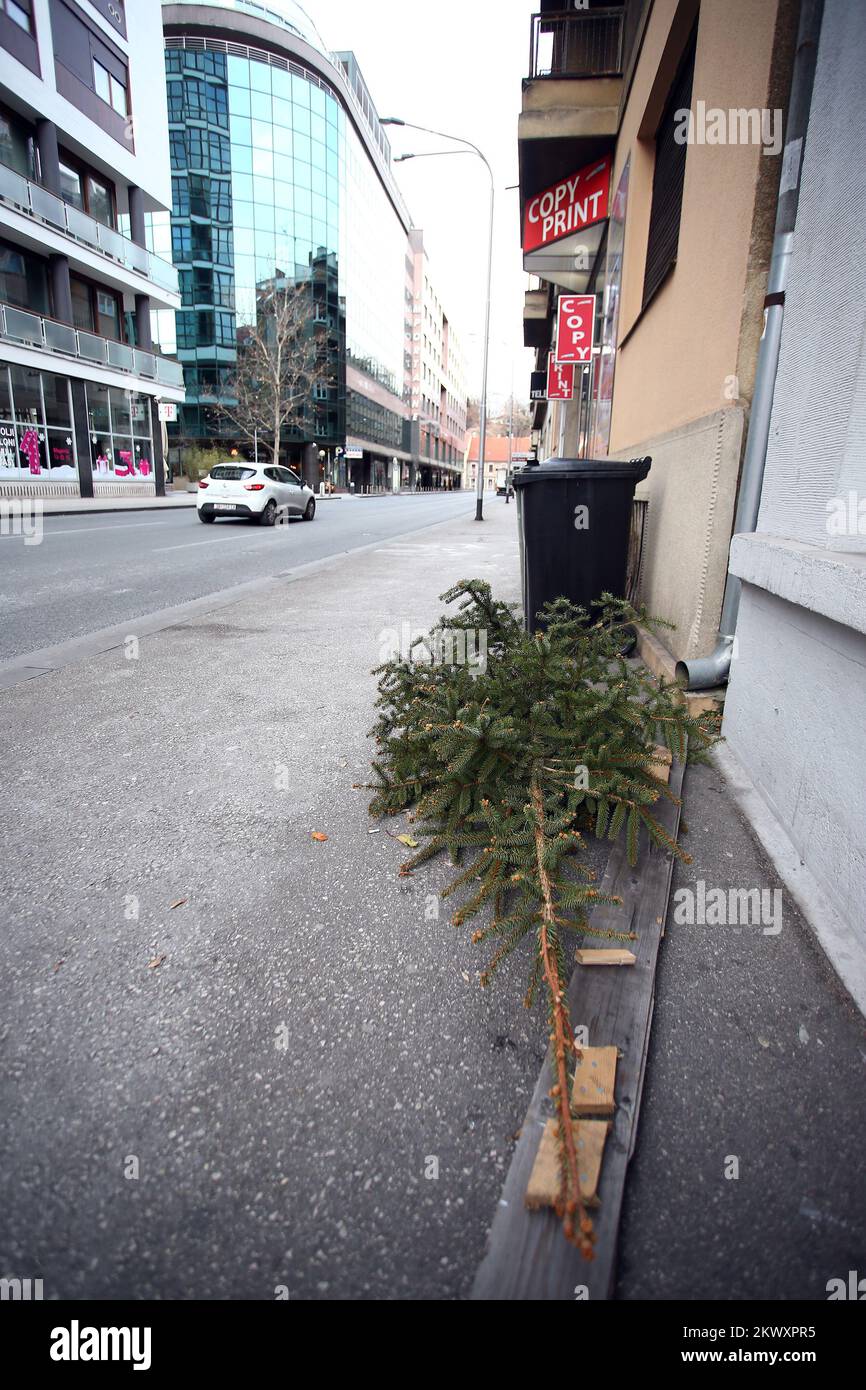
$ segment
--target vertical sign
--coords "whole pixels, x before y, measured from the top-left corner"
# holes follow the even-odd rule
[[[558,297],[556,338],[554,356],[558,363],[590,363],[592,359],[596,295],[563,294]]]
[[[547,389],[547,400],[572,400],[574,393],[574,366],[570,364],[560,364],[555,361],[552,353],[548,358]]]

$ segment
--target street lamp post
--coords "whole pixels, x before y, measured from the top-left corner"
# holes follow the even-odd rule
[[[479,456],[476,483],[476,521],[483,521],[483,496],[487,425],[487,394],[491,301],[494,215],[494,179],[490,163],[479,147],[469,140],[400,119],[391,117],[381,119],[380,124],[384,126],[399,126],[427,133],[463,146],[477,155],[485,165],[490,179],[490,200],[484,337],[483,346],[482,385],[479,426]],[[400,156],[400,160],[415,157],[426,157],[422,154]]]

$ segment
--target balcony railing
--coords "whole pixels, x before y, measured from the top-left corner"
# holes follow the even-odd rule
[[[596,9],[532,15],[529,78],[578,78],[616,76],[622,73],[623,7],[609,7]]]
[[[5,304],[0,304],[0,339],[20,345],[81,360],[91,364],[114,369],[179,389],[183,389],[183,368],[177,361],[81,330],[64,323]]]
[[[7,166],[0,164],[0,202],[24,212],[40,222],[51,226],[91,249],[99,252],[120,265],[141,275],[154,284],[174,295],[179,294],[179,277],[175,267],[118,232],[70,205],[41,186],[26,179]]]

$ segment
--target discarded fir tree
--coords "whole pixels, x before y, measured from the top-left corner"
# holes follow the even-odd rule
[[[565,999],[569,970],[566,941],[576,933],[626,940],[629,934],[593,930],[587,916],[596,904],[609,901],[594,886],[595,873],[581,860],[584,831],[612,839],[625,833],[629,862],[636,863],[641,827],[658,849],[688,859],[655,817],[654,806],[661,795],[677,801],[668,786],[651,775],[661,743],[679,758],[699,756],[715,739],[710,718],[690,718],[675,689],[623,657],[624,635],[631,623],[652,623],[647,614],[605,594],[593,614],[560,599],[543,610],[544,631],[528,635],[510,606],[495,600],[487,582],[465,580],[440,597],[460,606],[412,649],[380,666],[372,815],[393,815],[410,808],[427,841],[400,869],[404,875],[443,850],[460,869],[442,895],[466,890],[452,921],[459,927],[489,905],[492,914],[471,939],[495,946],[480,981],[487,984],[503,960],[528,936],[532,944],[531,974],[525,1002],[530,1008],[540,983],[546,995],[550,1026],[561,1177],[558,1211],[566,1236],[591,1258],[593,1230],[581,1200],[570,1098],[570,1059],[576,1051]]]

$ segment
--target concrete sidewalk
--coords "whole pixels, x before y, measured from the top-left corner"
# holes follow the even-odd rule
[[[265,1298],[284,1285],[292,1298],[459,1298],[468,1294],[546,1043],[545,1018],[522,1009],[526,961],[511,957],[488,992],[476,984],[484,958],[434,897],[449,875],[439,862],[407,881],[396,878],[405,849],[366,816],[367,794],[351,787],[369,776],[375,666],[389,630],[429,625],[441,610],[436,595],[460,577],[482,575],[506,598],[519,595],[515,509],[491,498],[483,526],[463,517],[324,564],[294,579],[275,579],[234,603],[141,638],[138,653],[112,650],[0,693],[9,742],[4,781],[7,845],[0,876],[5,919],[0,994],[4,1080],[0,1100],[0,1273],[44,1279],[45,1297]],[[783,931],[670,926],[663,943],[648,1073],[621,1245],[622,1297],[824,1297],[824,1282],[864,1263],[863,1026],[806,927],[786,903]],[[687,776],[688,842],[696,863],[675,882],[775,883],[716,770],[696,769]],[[740,1179],[723,1176],[728,1155],[740,1156]]]

